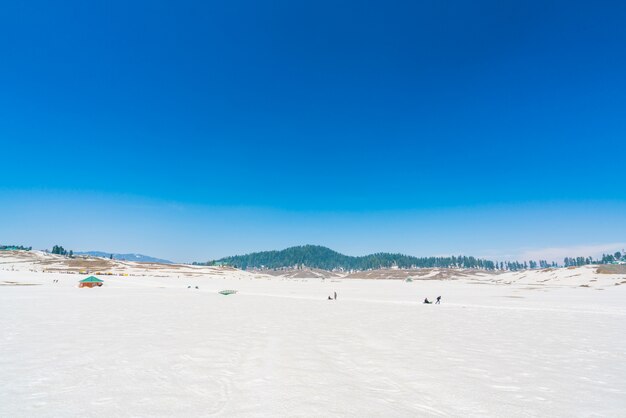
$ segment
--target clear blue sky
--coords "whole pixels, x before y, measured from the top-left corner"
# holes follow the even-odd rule
[[[399,251],[416,255],[460,253],[499,258],[567,248],[590,252],[626,243],[626,3],[618,1],[437,1],[334,1],[127,2],[117,1],[14,2],[0,6],[0,163],[0,241],[48,248],[57,243],[76,250],[133,251],[182,261],[201,260],[237,253],[308,243],[327,245],[351,255],[375,251]]]

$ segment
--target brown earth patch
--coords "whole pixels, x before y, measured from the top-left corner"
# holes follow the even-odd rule
[[[626,264],[607,264],[605,265],[599,265],[596,271],[597,273],[602,274],[626,274]]]

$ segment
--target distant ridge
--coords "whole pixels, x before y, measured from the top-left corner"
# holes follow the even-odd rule
[[[162,263],[167,264],[173,264],[173,262],[168,260],[156,258],[150,256],[139,254],[132,253],[128,254],[110,253],[99,251],[87,251],[83,252],[75,252],[74,255],[85,255],[97,257],[101,257],[108,258],[113,254],[113,259],[118,260],[128,261],[143,262]]]
[[[395,267],[402,268],[430,268],[434,267],[451,268],[471,268],[491,270],[496,268],[494,262],[473,257],[460,256],[440,257],[417,257],[394,253],[378,253],[362,256],[348,256],[322,246],[309,245],[291,247],[280,251],[266,251],[228,257],[200,264],[224,264],[243,269],[254,268],[260,268],[275,269],[293,267],[305,267],[329,270],[341,269],[346,270],[364,270]]]

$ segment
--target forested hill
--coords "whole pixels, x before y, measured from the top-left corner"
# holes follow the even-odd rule
[[[353,270],[363,270],[394,267],[405,268],[419,267],[474,268],[491,270],[495,268],[495,263],[491,261],[464,256],[438,257],[415,257],[401,254],[379,253],[363,256],[347,256],[322,246],[307,245],[288,248],[280,251],[265,251],[223,258],[206,264],[224,264],[243,269],[254,268],[266,268],[271,269],[287,267],[303,266],[328,270],[338,269]]]

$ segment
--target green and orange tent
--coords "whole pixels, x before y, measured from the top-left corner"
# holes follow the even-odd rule
[[[102,286],[103,280],[101,280],[94,276],[91,276],[79,281],[79,287],[87,287]]]

